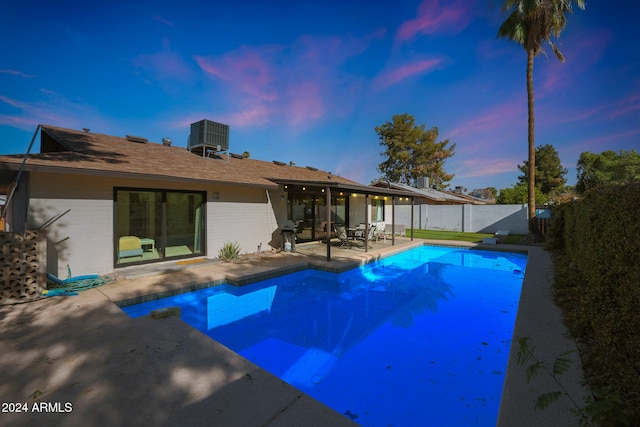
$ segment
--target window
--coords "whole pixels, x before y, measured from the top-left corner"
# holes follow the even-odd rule
[[[204,254],[204,220],[205,192],[197,192],[134,189],[116,189],[114,197],[115,201],[115,255],[116,265],[151,262],[171,258],[190,257]]]
[[[371,211],[371,221],[373,222],[377,222],[384,221],[384,200],[382,199],[374,199],[372,200]]]

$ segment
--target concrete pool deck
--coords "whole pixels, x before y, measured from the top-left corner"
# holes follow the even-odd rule
[[[126,278],[81,293],[74,297],[55,297],[22,304],[0,306],[0,400],[4,403],[22,404],[5,407],[13,411],[0,413],[1,424],[17,426],[28,425],[159,425],[290,426],[355,426],[352,421],[242,358],[174,317],[156,320],[147,317],[132,320],[113,303],[225,279],[241,282],[266,274],[276,275],[307,267],[344,269],[424,242],[449,245],[476,246],[464,243],[398,239],[395,246],[378,243],[366,254],[361,250],[332,248],[332,263],[327,263],[323,256],[326,246],[318,244],[300,246],[297,253],[265,254],[230,264],[215,262],[159,264],[122,270]],[[513,337],[529,337],[538,357],[550,367],[555,357],[567,350],[576,350],[571,356],[575,361],[570,370],[559,378],[569,394],[580,404],[588,392],[581,387],[581,371],[575,343],[567,334],[561,320],[561,312],[553,303],[550,292],[553,271],[550,255],[538,247],[498,245],[491,249],[529,251],[529,258]],[[525,368],[516,365],[517,346],[512,345],[498,421],[499,426],[579,425],[566,395],[544,410],[534,410],[537,395],[558,390],[560,385],[542,371],[527,384]],[[16,412],[26,406],[27,412]]]

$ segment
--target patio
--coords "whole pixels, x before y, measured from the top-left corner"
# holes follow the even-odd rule
[[[154,265],[155,271],[128,270],[129,277],[82,293],[78,297],[51,298],[29,303],[0,307],[0,364],[6,368],[0,383],[0,394],[5,402],[26,402],[30,409],[35,401],[50,403],[51,411],[2,414],[6,423],[18,426],[63,424],[73,426],[133,424],[176,425],[298,426],[354,425],[350,420],[307,396],[173,317],[157,320],[149,318],[130,319],[113,302],[141,298],[146,295],[168,292],[226,279],[240,283],[265,275],[277,275],[307,267],[345,269],[425,242],[396,239],[396,246],[375,241],[369,251],[333,248],[333,261],[325,259],[326,244],[317,242],[298,246],[295,253],[268,253],[246,258],[236,263],[204,262],[186,264],[170,263]],[[565,335],[560,312],[548,296],[552,271],[550,257],[541,248],[500,245],[501,249],[529,250],[529,258],[514,335],[530,337],[542,359],[548,360],[576,344]],[[527,384],[524,368],[515,364],[516,349],[513,345],[510,356],[498,425],[577,425],[566,396],[544,411],[534,410],[535,399],[541,393],[554,390],[558,384],[540,375]],[[577,402],[586,394],[580,385],[580,364],[578,359],[561,380]],[[455,242],[431,241],[427,243],[451,245]],[[73,406],[71,411],[64,410],[67,402]]]

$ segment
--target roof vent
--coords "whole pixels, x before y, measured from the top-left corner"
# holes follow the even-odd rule
[[[273,160],[273,163],[280,166],[286,166],[286,163],[284,162],[279,161],[275,160]]]
[[[238,159],[244,159],[245,157],[245,156],[241,154],[231,153],[230,152],[230,156],[233,158]]]
[[[306,168],[312,171],[316,171],[319,169],[311,166],[306,166]]]
[[[89,133],[90,132],[90,128],[83,127],[82,129],[85,133]]]
[[[125,138],[129,141],[139,143],[147,143],[148,141],[146,138],[138,136],[126,135]]]
[[[171,146],[172,142],[171,138],[165,137],[161,139],[164,146]]]

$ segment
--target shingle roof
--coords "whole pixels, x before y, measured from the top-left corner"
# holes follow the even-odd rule
[[[387,183],[383,181],[378,181],[372,185],[380,187],[388,186],[389,188],[407,191],[413,193],[414,196],[421,197],[438,202],[454,204],[467,204],[471,203],[478,204],[487,204],[477,200],[472,200],[459,195],[455,195],[447,192],[444,192],[429,188],[425,188],[419,189],[406,184],[398,183]]]
[[[189,152],[185,148],[169,146],[151,142],[134,142],[125,138],[43,125],[41,135],[41,153],[29,155],[26,170],[61,170],[70,173],[129,175],[148,178],[207,182],[214,183],[257,186],[273,188],[277,185],[271,179],[280,179],[314,181],[327,181],[331,173],[313,168],[295,166],[279,163],[223,155],[219,157],[202,157]],[[0,156],[0,163],[19,165],[23,156]],[[354,181],[331,175],[331,181],[343,183],[361,185]]]

